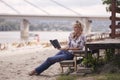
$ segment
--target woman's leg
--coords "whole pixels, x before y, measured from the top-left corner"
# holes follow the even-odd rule
[[[73,55],[70,53],[66,51],[60,51],[59,53],[52,57],[47,58],[47,60],[42,64],[35,69],[35,70],[39,75],[41,73],[48,68],[53,64],[57,62],[59,62],[63,60],[68,60],[73,59]]]

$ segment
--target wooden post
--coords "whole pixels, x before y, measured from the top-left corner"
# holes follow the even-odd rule
[[[115,11],[117,10],[115,9],[116,7],[116,0],[112,0],[111,7],[112,12],[111,13],[112,17],[111,15],[111,24],[112,22],[111,29],[111,36],[110,34],[111,38],[115,38],[115,30],[116,20],[115,21],[116,13]]]

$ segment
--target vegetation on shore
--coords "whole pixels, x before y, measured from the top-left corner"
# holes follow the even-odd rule
[[[106,74],[95,74],[87,76],[83,77],[85,76],[75,76],[63,75],[56,78],[56,80],[120,80],[120,74],[116,73],[111,73],[113,74],[108,73]]]
[[[97,61],[96,57],[92,56],[94,55],[90,55],[89,54],[88,59],[83,60],[84,65],[85,64],[87,63],[90,65],[87,67],[92,67],[94,71],[93,72],[93,73],[82,76],[79,76],[75,75],[77,76],[62,75],[58,77],[57,76],[57,80],[83,80],[81,79],[86,80],[94,80],[92,79],[97,80],[120,80],[120,56],[119,51],[116,53],[115,54],[113,49],[107,49],[105,52],[105,54],[103,58],[101,58]]]

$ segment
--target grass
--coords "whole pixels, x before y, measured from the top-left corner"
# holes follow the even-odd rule
[[[100,77],[96,77],[98,78],[95,80],[120,80],[120,74],[115,73],[113,74],[107,74]]]
[[[91,80],[95,79],[93,80],[120,80],[120,74],[118,73],[111,74],[107,73],[109,74],[98,74],[86,76],[74,76],[66,75],[62,75],[56,78],[56,80],[80,80],[85,79],[83,80],[88,80],[88,76],[90,80],[93,79]],[[91,76],[91,79],[90,78]]]
[[[62,75],[56,78],[58,79],[55,80],[76,80],[78,78],[75,76],[66,75]]]

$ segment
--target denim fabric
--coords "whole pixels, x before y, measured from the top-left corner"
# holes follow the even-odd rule
[[[59,62],[63,60],[72,60],[74,56],[72,55],[74,54],[69,53],[71,52],[61,50],[61,51],[56,54],[56,55],[52,57],[48,57],[44,63],[43,63],[35,69],[38,74],[40,74],[41,73],[52,65],[57,62]]]

